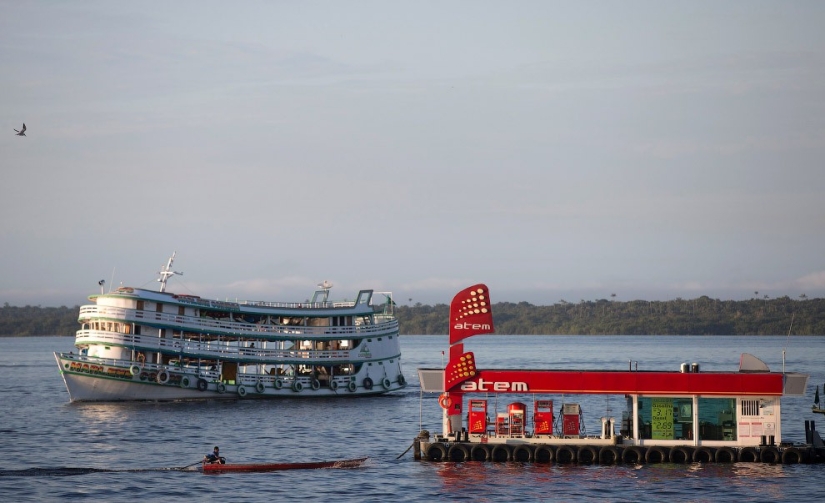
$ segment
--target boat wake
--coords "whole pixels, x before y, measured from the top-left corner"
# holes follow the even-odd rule
[[[174,467],[152,468],[120,469],[92,468],[93,467],[36,467],[27,469],[11,470],[0,470],[0,477],[56,477],[85,475],[95,473],[134,472],[154,472],[177,471],[186,471],[199,472],[199,467]]]

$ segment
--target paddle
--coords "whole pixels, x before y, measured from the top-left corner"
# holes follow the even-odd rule
[[[177,468],[177,470],[183,470],[201,463],[204,461],[202,460],[200,460],[196,462],[189,465]]]

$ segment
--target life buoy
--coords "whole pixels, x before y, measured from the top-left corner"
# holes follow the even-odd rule
[[[183,388],[189,388],[190,384],[190,380],[188,376],[184,376],[181,380],[180,385]]]
[[[347,389],[351,392],[355,392],[357,389],[357,385],[354,381],[350,381],[347,386]]]
[[[218,393],[222,393],[221,394],[225,393],[226,389],[226,385],[223,383],[218,383],[216,388]]]
[[[363,387],[367,390],[371,390],[373,386],[373,382],[371,378],[367,377],[366,377],[363,382]]]
[[[405,377],[402,375],[404,374],[399,374],[397,378],[397,383],[402,386],[404,386],[406,382]]]
[[[206,391],[208,387],[208,383],[205,379],[201,378],[199,378],[197,382],[197,389],[200,391]]]
[[[298,381],[294,381],[291,388],[294,392],[298,392],[302,391],[303,387],[303,385],[302,383]]]
[[[329,383],[329,388],[334,391],[338,389],[339,385],[338,381],[332,380]]]
[[[387,390],[389,389],[391,385],[391,381],[387,378],[386,377],[382,379],[382,386]]]
[[[247,391],[245,387],[243,385],[239,385],[237,391],[237,392],[240,397],[244,397],[247,395]]]
[[[260,381],[258,381],[255,385],[256,392],[260,394],[264,392],[265,387],[263,383]]]
[[[440,406],[444,409],[449,409],[452,404],[452,400],[449,395],[449,394],[446,393],[442,393],[439,397],[438,401]]]
[[[161,370],[157,375],[156,377],[156,381],[160,384],[166,384],[169,380],[169,372],[165,370]]]
[[[130,372],[132,376],[139,375],[142,369],[139,365],[131,365],[130,370]]]
[[[282,389],[283,385],[283,381],[282,380],[278,378],[279,379],[275,379],[274,383],[274,387],[277,391],[278,390]]]
[[[314,377],[311,381],[311,387],[313,390],[317,390],[320,389],[321,385],[319,380],[315,378]]]

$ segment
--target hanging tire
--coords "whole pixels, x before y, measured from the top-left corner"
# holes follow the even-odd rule
[[[302,383],[298,381],[294,381],[291,388],[294,392],[301,392],[303,388],[303,384]]]
[[[781,462],[781,457],[778,450],[774,446],[761,447],[759,453],[759,458],[760,462],[773,464]]]
[[[190,379],[188,376],[184,376],[181,380],[180,383],[180,387],[183,388],[189,388],[191,383]]]
[[[335,391],[338,389],[339,385],[339,383],[338,382],[334,380],[330,380],[329,384],[329,388],[333,391]]]
[[[197,389],[202,392],[207,390],[208,386],[208,382],[204,379],[203,378],[199,378],[197,382]]]
[[[803,453],[798,448],[794,447],[789,447],[784,449],[781,455],[781,460],[783,464],[800,464],[806,462]]]
[[[606,465],[615,464],[621,461],[620,454],[618,448],[611,446],[603,446],[599,451],[598,460],[599,464]]]
[[[142,369],[141,366],[135,364],[130,366],[130,374],[133,376],[139,375]]]
[[[649,464],[658,463],[664,463],[668,462],[668,451],[666,448],[659,446],[653,446],[646,452],[645,457],[645,462]]]
[[[446,446],[442,443],[433,443],[428,446],[426,452],[427,459],[430,461],[435,461],[437,462],[444,461],[449,458],[447,458],[447,450]]]
[[[465,462],[470,460],[470,451],[467,445],[460,443],[455,443],[449,448],[448,453],[448,457],[449,461],[456,462]]]
[[[255,389],[257,393],[261,394],[264,393],[265,387],[263,383],[264,382],[258,381],[255,385]]]
[[[243,398],[244,397],[247,395],[247,391],[245,387],[243,385],[239,385],[237,389],[237,394],[241,397]]]
[[[519,462],[532,462],[534,458],[534,452],[533,448],[529,445],[525,444],[521,444],[514,447],[512,454],[512,460]]]
[[[314,377],[311,381],[311,389],[316,391],[320,389],[321,385],[319,380],[315,378]]]
[[[391,383],[389,379],[385,377],[385,378],[382,379],[381,383],[385,390],[389,390]]]
[[[554,462],[555,458],[555,453],[552,447],[548,445],[542,445],[537,447],[534,453],[534,461],[537,463],[550,463]]]
[[[347,386],[347,389],[351,392],[355,392],[357,389],[357,385],[354,381],[350,381]]]
[[[491,455],[491,461],[498,462],[505,462],[511,460],[511,451],[509,447],[505,444],[497,444],[492,448]]]
[[[157,375],[156,377],[156,381],[160,384],[166,384],[169,380],[169,372],[165,370],[161,370]]]
[[[276,378],[274,382],[274,387],[277,391],[278,390],[282,389],[283,385],[283,381],[281,379],[277,378]]]
[[[701,463],[709,463],[715,461],[715,449],[705,446],[696,449],[693,454],[693,461]]]
[[[226,392],[226,385],[223,383],[218,383],[216,388],[218,392],[222,394]]]
[[[592,464],[598,462],[598,453],[594,446],[586,445],[579,448],[577,455],[577,462],[580,464]]]
[[[397,383],[402,386],[404,386],[406,382],[405,377],[402,375],[404,374],[399,374],[397,378]]]
[[[678,446],[674,447],[670,450],[669,457],[671,463],[682,464],[687,464],[692,462],[693,456],[693,451],[691,447],[685,446]]]
[[[738,462],[755,462],[759,461],[759,455],[757,451],[754,447],[745,447],[740,449],[737,457]]]
[[[644,462],[646,451],[645,447],[637,446],[631,446],[626,448],[622,454],[622,460],[624,463],[641,464]]]
[[[577,459],[577,452],[575,446],[564,445],[557,447],[556,454],[556,462],[560,464],[575,463]]]
[[[470,451],[470,459],[473,461],[480,461],[482,462],[490,460],[490,450],[488,446],[484,444],[474,444]]]
[[[373,387],[373,382],[371,378],[367,377],[363,380],[362,386],[367,390],[371,390]]]
[[[720,463],[732,463],[736,461],[736,454],[734,450],[730,447],[721,447],[716,451],[715,456],[715,462]]]

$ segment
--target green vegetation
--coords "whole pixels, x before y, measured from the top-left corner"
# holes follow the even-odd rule
[[[739,301],[724,301],[704,296],[696,299],[663,301],[637,301],[622,302],[606,300],[582,301],[575,303],[562,301],[551,306],[538,306],[525,302],[516,303],[502,302],[493,304],[495,330],[496,334],[607,335],[785,335],[790,330],[793,335],[825,335],[825,299],[794,300],[788,297]],[[77,320],[79,308],[30,306],[14,307],[6,303],[0,310],[0,336],[64,335],[72,337],[79,326]],[[418,303],[413,306],[396,306],[401,333],[405,335],[443,335],[448,333],[448,304],[438,304],[431,306]]]
[[[785,335],[790,331],[795,335],[825,335],[825,299],[794,300],[788,297],[739,301],[724,301],[703,296],[698,299],[662,301],[637,301],[622,302],[605,300],[570,302],[563,301],[549,306],[537,306],[526,302],[514,303],[505,302],[492,304],[495,332],[504,335],[520,334],[527,335],[736,335]],[[417,304],[413,306],[399,306],[397,310],[402,334],[448,334],[448,304],[430,306]]]

